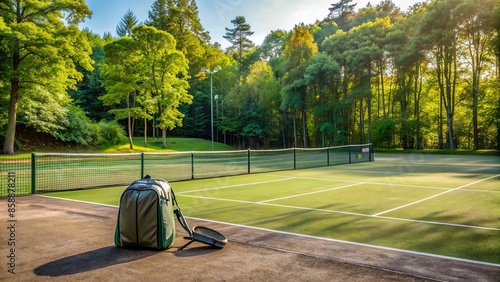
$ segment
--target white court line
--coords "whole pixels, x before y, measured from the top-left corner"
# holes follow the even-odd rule
[[[255,202],[242,200],[226,199],[211,197],[188,195],[184,195],[182,196],[193,198],[212,200],[239,203],[245,204],[260,205],[294,209],[310,211],[316,211],[356,216],[372,218],[392,220],[399,221],[407,222],[428,224],[445,226],[458,227],[464,228],[485,230],[494,231],[500,231],[500,228],[486,227],[468,225],[449,223],[408,219],[392,217],[379,216],[364,214],[350,212],[321,209],[312,208],[295,206],[275,204],[259,202]]]
[[[186,216],[186,218],[226,225],[257,230],[267,231],[270,232],[280,234],[296,236],[305,238],[316,239],[326,241],[365,247],[384,250],[388,251],[392,251],[409,254],[425,256],[434,258],[445,259],[453,261],[463,262],[489,266],[500,267],[500,264],[491,263],[473,260],[460,258],[421,252],[407,250],[394,248],[368,244],[335,239],[302,234],[283,231],[275,230],[264,228],[238,224],[217,221],[213,220],[209,220],[200,218],[190,217]]]
[[[452,187],[447,188],[432,186],[411,185],[394,183],[371,182],[364,182],[364,184],[369,184],[385,186],[390,186],[409,187],[413,188],[432,189],[446,190],[453,189]],[[320,178],[300,177],[294,177],[290,176],[290,178],[300,179],[311,180],[330,181],[331,182],[340,182],[355,183],[359,183],[359,181],[347,180],[342,180],[330,179]],[[271,175],[274,176],[281,176],[279,175]],[[282,176],[280,177],[284,177],[286,176]]]
[[[175,194],[182,195],[186,193],[190,193],[206,191],[221,189],[231,188],[238,187],[248,186],[253,185],[271,183],[276,182],[285,181],[293,179],[293,177],[291,177],[281,176],[286,178],[281,179],[266,181],[249,183],[239,184],[236,185],[222,186],[210,188],[202,189],[195,190],[185,191],[177,193]]]
[[[401,206],[388,210],[372,215],[374,216],[378,216],[397,210],[423,202],[443,195],[463,188],[491,179],[495,178],[500,176],[500,174],[470,183],[450,190],[445,191],[441,193],[425,198],[405,205]]]
[[[324,190],[315,191],[307,193],[299,194],[291,196],[284,197],[266,200],[258,202],[259,203],[263,203],[280,200],[298,197],[310,195],[320,193],[332,191],[346,188],[360,185],[365,184],[364,182],[360,182],[358,183],[353,184],[337,187],[336,187]]]

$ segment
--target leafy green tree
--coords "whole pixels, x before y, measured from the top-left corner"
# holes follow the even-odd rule
[[[123,37],[104,46],[105,54],[106,57],[102,65],[102,75],[104,79],[103,85],[108,93],[100,97],[104,105],[109,105],[125,103],[125,108],[118,108],[108,111],[118,120],[127,118],[127,126],[130,149],[133,149],[133,119],[141,117],[142,110],[136,106],[136,97],[140,88],[143,72],[142,67],[140,63],[141,59],[137,51],[136,42],[132,39],[128,37]]]
[[[422,102],[424,94],[428,93],[423,91],[423,81],[428,74],[429,64],[429,60],[419,33],[419,25],[424,15],[423,13],[413,13],[403,21],[396,23],[388,34],[386,39],[387,45],[384,49],[388,51],[388,56],[391,60],[392,64],[388,65],[393,71],[391,79],[395,82],[395,87],[392,88],[393,91],[386,91],[383,82],[380,88],[382,89],[377,101],[382,108],[382,121],[378,124],[395,121],[394,119],[396,107],[392,103],[399,103],[400,116],[403,123],[407,120],[415,120],[415,132],[411,132],[402,125],[401,140],[402,148],[414,148],[421,149],[423,141],[422,130]],[[380,109],[378,109],[377,120],[380,115]],[[392,129],[388,132],[395,133]],[[382,77],[379,81],[385,81]]]
[[[500,33],[500,3],[497,3],[493,12],[495,21],[494,19],[493,25],[497,35],[493,38],[492,43],[493,49],[495,53],[496,57],[497,73],[496,72],[497,88],[500,87]],[[496,126],[497,136],[496,138],[497,150],[500,150],[500,96],[497,97],[497,101],[493,116],[494,123]]]
[[[152,118],[151,114],[158,113],[158,127],[162,129],[163,148],[166,148],[166,131],[182,125],[182,120],[184,116],[178,109],[181,103],[191,103],[192,97],[187,94],[188,85],[187,80],[188,63],[182,52],[175,50],[176,42],[172,35],[164,31],[160,31],[153,27],[143,25],[133,29],[132,38],[122,38],[105,46],[106,58],[103,68],[103,74],[106,79],[104,85],[108,93],[102,97],[103,102],[108,105],[120,103],[125,100],[126,108],[110,110],[116,115],[118,119],[127,118],[128,122],[128,132],[131,150],[133,147],[132,139],[133,133],[133,119],[138,118],[146,120]]]
[[[454,9],[462,20],[461,31],[468,47],[467,57],[470,67],[472,79],[471,86],[472,106],[473,140],[473,146],[474,150],[480,149],[478,121],[480,96],[482,90],[481,79],[485,69],[485,65],[489,59],[488,55],[490,43],[493,37],[494,27],[494,14],[490,11],[493,11],[498,1],[494,0],[464,0],[461,4]]]
[[[121,20],[116,29],[116,33],[119,37],[130,36],[132,35],[132,29],[138,25],[138,21],[135,15],[132,10],[129,9],[124,15]]]
[[[312,110],[314,116],[315,126],[316,146],[326,146],[327,140],[333,140],[337,131],[336,125],[337,113],[336,109],[338,102],[337,98],[334,94],[339,83],[340,73],[339,65],[327,54],[323,52],[316,54],[312,59],[306,70],[304,75],[306,83],[313,93],[310,105],[314,107]],[[333,142],[328,142],[331,146]]]
[[[83,0],[46,1],[36,0],[0,1],[0,36],[4,50],[8,55],[9,69],[6,79],[9,85],[8,119],[3,154],[13,154],[18,104],[22,97],[29,99],[37,94],[34,86],[42,87],[46,92],[55,95],[67,95],[66,90],[75,86],[76,82],[82,79],[82,75],[75,67],[81,66],[88,70],[92,69],[90,55],[91,49],[86,37],[80,31],[76,25],[86,17],[90,17],[91,13]]]
[[[246,51],[254,47],[254,43],[248,38],[255,33],[251,31],[251,27],[246,21],[245,17],[241,16],[237,16],[234,20],[231,20],[232,25],[233,23],[234,28],[226,28],[226,33],[223,37],[229,41],[233,45],[229,49],[236,51],[237,57],[238,67],[239,65],[238,72],[240,79],[242,75],[242,68],[243,56]]]
[[[284,54],[287,61],[287,72],[284,78],[284,97],[281,106],[282,110],[287,111],[291,111],[293,116],[294,136],[294,141],[297,135],[296,124],[297,113],[300,113],[302,118],[302,127],[303,147],[307,148],[307,136],[306,105],[307,85],[304,77],[306,68],[314,55],[318,52],[318,48],[310,31],[303,25],[295,26],[289,41],[286,46]],[[297,145],[296,140],[293,144]]]
[[[427,49],[432,51],[435,61],[435,70],[440,92],[440,114],[443,107],[446,112],[447,132],[447,143],[449,149],[456,149],[455,141],[454,128],[457,86],[458,80],[458,66],[459,62],[457,54],[458,44],[458,32],[457,28],[459,19],[452,11],[458,5],[460,0],[448,0],[444,1],[437,1],[430,6],[426,15],[421,24],[421,38],[425,43]],[[442,144],[442,133],[440,133],[440,139],[439,143]],[[442,132],[441,125],[439,131]]]
[[[210,39],[209,33],[205,31],[198,17],[198,8],[195,0],[157,0],[152,4],[151,9],[148,13],[148,18],[146,24],[167,32],[174,36],[176,40],[176,48],[181,51],[188,60],[190,68],[189,72],[191,77],[194,77],[204,65],[204,50]]]
[[[285,49],[286,43],[288,39],[289,33],[283,30],[276,30],[267,35],[264,40],[262,45],[260,47],[261,59],[266,60],[273,70],[276,77],[279,78],[283,77],[285,70],[285,59],[282,55]]]
[[[234,96],[234,105],[240,108],[243,128],[241,133],[242,137],[248,138],[250,147],[259,147],[259,141],[267,143],[276,138],[276,133],[279,132],[279,112],[278,112],[280,100],[280,84],[275,78],[271,67],[264,61],[258,61],[250,67],[250,71],[242,83],[240,95]]]
[[[143,82],[140,88],[146,93],[150,93],[154,104],[158,105],[158,127],[162,129],[162,143],[163,148],[167,148],[166,139],[166,130],[171,130],[178,126],[182,126],[182,121],[184,114],[179,111],[180,104],[190,104],[192,101],[192,96],[188,94],[187,89],[190,87],[187,81],[189,68],[187,60],[182,52],[175,49],[176,42],[173,36],[167,32],[143,25],[134,29],[133,39],[136,41],[136,47],[140,57],[140,63],[143,73],[142,72]],[[143,115],[142,118],[151,118],[147,115]],[[147,110],[143,113],[147,114]]]
[[[85,111],[90,119],[95,121],[106,120],[113,120],[113,117],[108,112],[111,108],[108,106],[104,106],[99,97],[105,94],[105,90],[103,86],[103,79],[101,76],[101,64],[105,57],[103,46],[113,40],[112,38],[104,39],[88,30],[84,30],[89,40],[92,47],[92,53],[91,58],[94,62],[93,69],[92,71],[88,71],[82,68],[79,68],[84,75],[83,79],[77,85],[77,90],[70,90],[69,93],[73,99],[75,104],[77,105]]]

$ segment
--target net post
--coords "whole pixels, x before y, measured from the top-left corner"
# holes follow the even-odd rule
[[[330,166],[330,153],[329,155],[330,148],[328,147],[326,148],[327,158],[327,166]]]
[[[351,146],[349,143],[348,148],[349,160],[349,164],[353,163],[352,162],[351,150]]]
[[[248,174],[252,173],[251,172],[251,163],[250,159],[251,155],[251,151],[249,147],[247,156],[248,170]]]
[[[191,179],[194,179],[194,152],[191,152]]]
[[[141,176],[140,178],[141,180],[144,176],[144,152],[142,152],[141,155]]]
[[[296,159],[296,154],[297,148],[294,147],[293,153],[294,155],[294,170],[296,170],[296,162],[297,164]]]
[[[373,144],[371,143],[369,143],[369,162],[373,162],[374,160]]]
[[[31,155],[31,194],[36,194],[36,155],[37,154],[33,153]]]

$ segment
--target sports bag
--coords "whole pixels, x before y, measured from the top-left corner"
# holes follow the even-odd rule
[[[152,179],[149,175],[141,179],[133,182],[121,195],[117,222],[115,232],[115,245],[119,247],[132,248],[164,249],[168,248],[174,243],[175,235],[175,216],[173,212],[173,202],[174,198],[173,193],[167,181],[158,179]]]

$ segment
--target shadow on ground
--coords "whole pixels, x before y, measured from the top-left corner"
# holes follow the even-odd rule
[[[86,272],[108,267],[114,265],[140,260],[147,257],[153,256],[159,253],[158,251],[148,250],[140,250],[124,249],[113,246],[106,247],[86,252],[53,261],[36,268],[34,271],[35,274],[41,276],[62,276]]]

